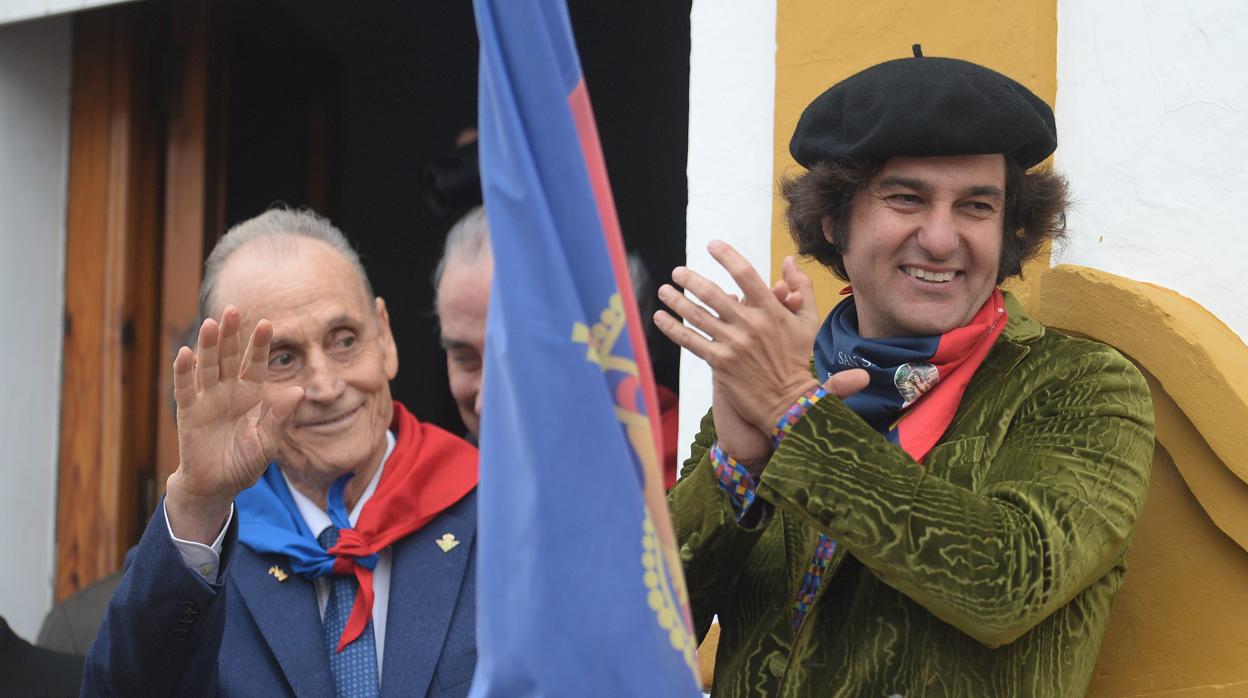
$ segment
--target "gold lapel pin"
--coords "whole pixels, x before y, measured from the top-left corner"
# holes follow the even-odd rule
[[[441,538],[435,541],[436,543],[443,552],[448,552],[460,544],[459,542],[452,533],[443,533]]]
[[[275,564],[268,569],[268,574],[276,578],[280,582],[284,582],[287,578],[287,573]]]

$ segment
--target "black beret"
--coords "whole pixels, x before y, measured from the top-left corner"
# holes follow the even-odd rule
[[[915,57],[893,60],[873,66],[840,81],[815,99],[803,112],[789,145],[793,159],[808,168],[820,160],[838,159],[873,160],[897,156],[936,156],[1003,153],[1026,169],[1041,162],[1056,149],[1056,128],[1052,108],[1023,85],[996,71],[963,60],[923,56],[916,45]]]

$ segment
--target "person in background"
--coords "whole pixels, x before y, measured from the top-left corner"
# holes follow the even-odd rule
[[[0,617],[0,690],[4,695],[61,697],[78,696],[83,669],[83,660],[81,656],[37,647],[15,634],[3,617]]]
[[[54,605],[46,615],[36,640],[37,646],[61,652],[84,657],[96,637],[106,609],[113,594],[121,582],[123,572],[117,571],[103,577]]]
[[[441,342],[447,358],[447,371],[451,392],[460,415],[468,431],[467,438],[475,443],[479,437],[485,332],[493,265],[487,218],[483,206],[472,209],[454,224],[447,235],[443,254],[434,272],[435,306],[440,326]],[[663,458],[665,487],[670,488],[675,483],[678,416],[678,395],[664,385],[657,385],[664,449]],[[636,252],[628,255],[630,277],[645,318],[650,316],[652,286],[644,263]]]

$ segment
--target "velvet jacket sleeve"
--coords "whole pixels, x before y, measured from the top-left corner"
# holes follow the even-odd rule
[[[798,422],[767,465],[758,486],[758,496],[830,535],[882,580],[941,619],[989,646],[1004,645],[1019,637],[1107,572],[1123,555],[1143,505],[1153,447],[1152,410],[1146,385],[1136,367],[1112,349],[1095,343],[1063,337],[1018,366],[1008,377],[977,375],[945,440],[920,464],[881,437],[840,401],[830,397],[819,402]],[[1030,349],[1008,343],[1003,351],[1019,351],[1016,364]],[[962,472],[959,478],[940,471],[947,465]]]
[[[121,696],[208,696],[217,694],[217,656],[223,638],[226,596],[220,584],[209,584],[196,572],[186,566],[168,531],[162,502],[149,523],[137,547],[131,552],[125,574],[108,607],[98,635],[85,661],[82,696],[116,695]],[[237,517],[233,517],[223,542],[219,579],[224,580],[237,540]]]
[[[691,450],[690,458],[683,464],[681,477],[669,493],[668,501],[692,608],[696,633],[701,642],[713,617],[732,590],[739,562],[744,561],[759,539],[763,526],[746,527],[738,523],[728,495],[715,477],[714,465],[709,456],[709,450],[716,440],[712,417],[709,411],[703,419]],[[755,506],[764,505],[756,500]]]

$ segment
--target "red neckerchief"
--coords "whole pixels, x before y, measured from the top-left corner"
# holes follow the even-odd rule
[[[473,490],[478,482],[477,449],[461,439],[433,425],[421,423],[395,400],[391,428],[396,434],[396,444],[386,463],[375,493],[364,506],[355,527],[339,529],[339,540],[328,552],[335,556],[334,571],[339,574],[355,574],[360,588],[338,645],[338,652],[363,632],[371,616],[373,601],[372,570],[355,562],[355,558],[373,555],[402,538],[418,530]]]
[[[936,353],[929,361],[938,368],[942,377],[934,388],[927,392],[905,413],[896,426],[898,441],[905,451],[920,463],[930,449],[938,443],[953,420],[969,382],[989,353],[1007,323],[1008,318],[1002,292],[995,287],[988,299],[967,325],[950,330],[942,335]]]
[[[865,369],[872,379],[866,388],[844,399],[845,404],[890,441],[899,445],[915,460],[921,462],[929,450],[937,444],[953,420],[968,384],[986,357],[1008,321],[1002,292],[995,287],[988,298],[967,324],[938,335],[915,337],[870,339],[861,337],[852,318],[855,308],[853,299],[838,304],[821,327],[814,346],[814,362],[820,379],[852,367]],[[846,287],[841,294],[852,293],[852,288]]]

